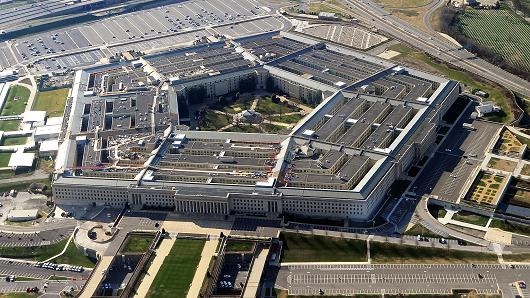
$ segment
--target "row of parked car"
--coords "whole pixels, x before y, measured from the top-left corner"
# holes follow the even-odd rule
[[[36,262],[35,267],[47,269],[50,269],[58,271],[66,271],[79,272],[83,272],[84,268],[81,266],[76,266],[61,264],[56,264],[47,262],[45,263],[37,263]]]

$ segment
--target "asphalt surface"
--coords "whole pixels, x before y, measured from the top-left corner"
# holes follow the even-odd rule
[[[89,277],[91,270],[86,270],[80,273],[76,272],[68,271],[58,271],[50,269],[39,268],[34,266],[34,262],[26,261],[4,259],[0,259],[0,275],[11,275],[20,276],[38,279],[46,279],[54,275],[67,277],[72,279],[81,280],[87,279]]]
[[[478,293],[487,294],[503,293],[505,297],[513,297],[517,294],[522,294],[523,297],[530,297],[530,293],[527,289],[523,289],[518,293],[516,288],[510,285],[514,282],[530,278],[530,265],[516,265],[513,270],[510,266],[497,264],[485,265],[433,265],[415,264],[411,265],[403,264],[373,265],[333,264],[328,265],[318,264],[296,265],[282,266],[277,276],[276,285],[282,288],[288,289],[290,294],[297,295],[319,294],[319,290],[323,290],[325,295],[347,295],[367,293],[376,294],[405,294],[409,293],[424,294],[448,294],[453,289],[476,289]]]
[[[467,181],[474,170],[479,167],[485,156],[485,150],[495,134],[502,126],[494,123],[470,119],[469,115],[473,112],[474,106],[470,105],[455,124],[451,131],[444,140],[415,181],[410,190],[420,196],[433,197],[439,200],[455,203],[459,198]],[[465,123],[472,124],[475,130],[471,130],[461,127]]]
[[[361,20],[376,27],[377,28],[435,57],[448,63],[495,82],[512,90],[526,96],[530,96],[530,82],[520,78],[512,74],[477,57],[473,54],[464,49],[460,49],[451,42],[436,34],[429,34],[416,28],[412,25],[398,18],[391,15],[372,1],[366,0],[359,1],[353,0],[342,0],[341,2],[351,9],[353,14]]]

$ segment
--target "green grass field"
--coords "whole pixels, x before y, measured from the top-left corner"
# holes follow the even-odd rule
[[[256,108],[256,112],[258,112],[264,115],[282,114],[287,113],[293,112],[297,112],[300,110],[296,107],[284,104],[272,102],[271,97],[267,96],[260,99]]]
[[[273,116],[269,117],[267,120],[275,121],[276,122],[289,123],[287,124],[295,123],[299,122],[304,116],[303,116],[299,114],[290,114],[292,115]]]
[[[131,235],[128,239],[122,251],[124,253],[143,253],[147,251],[150,245],[153,240],[153,236],[151,235]]]
[[[38,297],[38,294],[20,293],[8,293],[6,294],[0,294],[0,298],[31,298]]]
[[[432,68],[434,71],[444,75],[465,85],[470,89],[479,89],[488,93],[491,100],[501,107],[502,112],[489,115],[485,117],[487,120],[504,123],[510,123],[514,118],[513,114],[507,102],[507,90],[499,86],[494,85],[476,79],[470,74],[468,72],[450,67],[446,64],[438,62],[433,58],[422,52],[417,51],[403,44],[398,44],[389,47],[389,49],[399,52],[401,54],[393,58],[395,60],[411,63],[417,68]]]
[[[24,112],[30,95],[30,90],[23,86],[13,85],[8,91],[7,98],[1,113],[2,116],[9,115],[18,115]]]
[[[35,101],[33,105],[32,110],[41,111],[46,111],[48,117],[61,116],[63,115],[64,109],[69,91],[69,88],[64,88],[60,89],[55,89],[57,90],[39,92],[37,93]]]
[[[464,35],[472,39],[477,44],[489,49],[515,67],[530,71],[530,33],[530,24],[508,8],[498,9],[474,9],[468,8],[459,18],[460,29]]]
[[[235,132],[254,133],[258,133],[262,132],[258,127],[250,125],[245,125],[235,126],[235,125],[233,126],[228,128],[223,131],[228,132]]]
[[[503,220],[499,219],[493,219],[489,227],[493,228],[497,228],[505,231],[519,234],[523,235],[530,236],[530,226],[513,222]]]
[[[282,262],[359,262],[367,260],[367,249],[366,242],[361,240],[345,239],[330,237],[297,234],[295,233],[281,233],[280,238],[283,242]]]
[[[20,120],[2,120],[4,121],[0,121],[0,131],[14,131],[18,130],[19,126],[21,122]]]
[[[196,269],[200,260],[205,241],[200,240],[182,239],[177,239],[174,244],[169,254],[164,260],[164,262],[157,274],[146,296],[148,298],[185,298],[195,274]]]
[[[68,242],[68,239],[64,239],[54,244],[45,246],[23,247],[0,247],[0,257],[12,258],[19,259],[26,259],[38,261],[42,261],[54,256],[60,253]]]
[[[371,242],[370,245],[371,258],[373,263],[458,263],[495,263],[499,260],[495,254],[491,254],[472,252],[451,250],[427,247],[421,247],[375,242]]]
[[[225,251],[228,252],[233,252],[250,251],[254,248],[254,243],[252,242],[247,241],[229,240],[226,245],[225,247]]]
[[[5,146],[22,145],[26,144],[28,138],[25,136],[23,137],[7,137],[2,140],[2,145]]]
[[[95,262],[83,254],[76,246],[72,240],[68,246],[64,254],[56,258],[51,261],[52,263],[63,264],[67,264],[86,267],[91,268],[95,266]]]
[[[6,152],[1,152],[0,155],[0,167],[7,167],[12,153]]]
[[[203,119],[201,120],[200,125],[201,130],[214,131],[215,131],[230,124],[232,121],[232,117],[229,115],[219,114],[210,110],[208,111],[207,111]]]
[[[460,211],[459,213],[455,213],[452,217],[452,219],[458,221],[471,224],[482,226],[486,226],[487,223],[489,219],[489,217],[484,216],[464,211]]]

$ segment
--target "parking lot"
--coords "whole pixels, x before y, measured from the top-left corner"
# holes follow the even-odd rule
[[[88,278],[92,270],[84,270],[83,272],[63,271],[58,271],[50,269],[35,267],[35,264],[32,262],[21,261],[4,259],[0,259],[0,275],[4,276],[7,275],[11,275],[20,276],[38,279],[46,279],[54,275],[66,277],[79,280],[84,280]]]
[[[452,202],[456,202],[458,199],[468,178],[475,168],[479,167],[485,155],[485,150],[500,126],[496,124],[487,122],[469,120],[469,116],[472,111],[472,105],[465,112],[460,121],[456,123],[453,129],[438,149],[438,150],[425,166],[425,168],[410,189],[417,194],[421,196],[431,196],[440,200]],[[462,127],[463,122],[471,123],[475,130],[470,130]]]
[[[183,2],[116,16],[78,26],[73,26],[58,30],[41,33],[7,42],[0,47],[0,66],[4,68],[12,66],[19,62],[36,62],[35,71],[40,72],[58,70],[93,64],[102,58],[126,50],[139,50],[144,51],[176,45],[192,41],[203,36],[219,33],[234,37],[268,31],[279,30],[288,25],[283,18],[269,16],[270,12],[264,9],[259,2],[250,0],[222,0],[202,1],[197,0]],[[209,27],[210,33],[203,29]],[[108,54],[105,47],[109,48]]]
[[[282,266],[275,284],[289,289],[289,294],[295,295],[308,294],[319,294],[322,289],[325,295],[347,295],[368,293],[377,294],[385,293],[390,294],[450,294],[452,289],[476,289],[479,293],[488,294],[494,294],[501,290],[506,297],[514,297],[517,289],[512,284],[513,282],[528,279],[530,275],[530,265],[517,265],[513,268],[508,265],[500,264],[396,264],[299,264]]]
[[[62,228],[54,230],[47,230],[38,232],[30,233],[18,233],[0,232],[0,247],[25,247],[36,246],[49,245],[60,241],[70,236],[74,229],[72,226],[67,228]]]

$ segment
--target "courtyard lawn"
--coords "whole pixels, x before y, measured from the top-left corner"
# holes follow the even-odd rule
[[[124,253],[143,253],[147,251],[150,245],[153,240],[153,236],[151,235],[134,235],[134,234],[127,238],[128,239],[126,244],[122,251]]]
[[[277,103],[273,102],[271,98],[272,97],[267,96],[260,98],[255,111],[265,115],[282,114],[294,112],[298,112],[299,110],[298,108],[287,104]]]
[[[459,213],[455,213],[452,217],[453,220],[476,225],[481,226],[486,226],[487,223],[489,219],[489,217],[484,216],[464,211],[460,211]]]
[[[52,263],[63,264],[68,264],[78,266],[82,266],[86,268],[93,268],[95,263],[95,262],[83,254],[76,246],[73,239],[69,244],[64,254],[56,258],[51,261]]]
[[[371,258],[373,263],[450,263],[494,263],[498,262],[497,255],[493,254],[451,250],[438,248],[422,247],[376,242],[370,242],[370,248]]]
[[[37,93],[35,101],[33,105],[32,110],[39,111],[46,111],[48,117],[62,116],[65,108],[67,97],[69,92],[69,88],[58,89],[49,91],[45,91]]]
[[[222,114],[216,113],[210,110],[208,110],[203,117],[203,118],[200,122],[199,127],[200,125],[201,130],[214,131],[215,131],[230,124],[232,121],[232,117],[229,115]]]
[[[25,110],[30,94],[30,90],[23,86],[15,85],[10,87],[7,96],[7,98],[1,113],[2,116],[11,115],[18,115],[22,114]]]
[[[254,133],[260,133],[261,131],[257,126],[249,125],[238,125],[240,126],[235,125],[233,126],[228,128],[223,131],[228,132],[235,132]]]
[[[287,124],[296,123],[300,121],[304,116],[300,114],[289,114],[291,115],[273,116],[269,117],[267,120],[278,122],[287,123]]]
[[[252,250],[254,246],[254,242],[244,241],[233,240],[229,240],[226,245],[225,247],[225,251],[228,252],[247,252]]]
[[[2,141],[2,145],[5,146],[23,145],[26,144],[28,138],[25,136],[21,137],[5,137]]]
[[[185,298],[187,294],[197,268],[205,242],[204,240],[177,239],[174,244],[169,254],[165,259],[163,264],[157,274],[146,296],[148,298]]]
[[[348,239],[311,235],[306,235],[294,233],[281,233],[280,238],[283,242],[282,262],[360,262],[367,261],[367,249],[366,242],[362,240]]]
[[[21,122],[20,120],[4,120],[0,121],[0,131],[17,131]]]
[[[0,155],[0,167],[7,167],[12,153],[8,152],[1,152]]]

